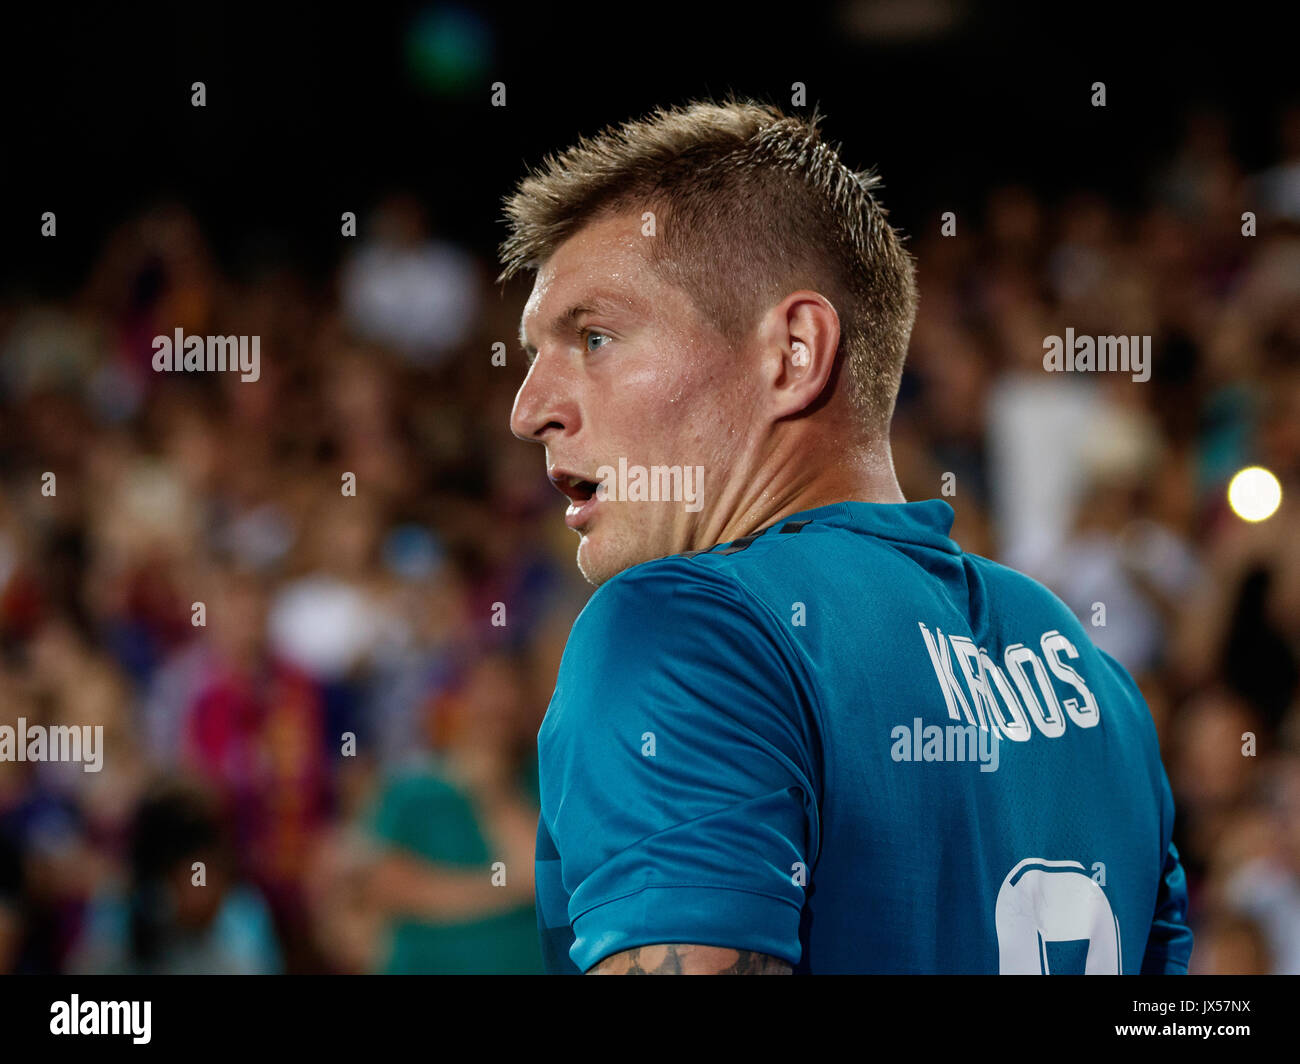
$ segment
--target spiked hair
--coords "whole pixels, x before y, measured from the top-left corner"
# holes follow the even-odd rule
[[[648,243],[652,264],[661,275],[687,292],[706,318],[732,343],[739,343],[757,324],[762,312],[792,291],[805,287],[822,293],[838,311],[841,329],[839,357],[852,404],[871,434],[886,430],[891,417],[918,301],[912,260],[873,194],[880,182],[874,172],[854,172],[841,161],[838,148],[822,140],[817,113],[807,118],[786,115],[773,106],[731,97],[721,103],[701,102],[665,109],[584,138],[528,173],[504,202],[509,234],[501,246],[502,282],[525,270],[538,269],[561,244],[591,220],[625,211],[654,211],[657,238]]]

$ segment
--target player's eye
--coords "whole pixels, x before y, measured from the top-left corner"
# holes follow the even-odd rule
[[[585,349],[588,353],[592,352],[602,345],[598,344],[593,348],[592,340],[612,340],[612,338],[606,334],[600,333],[587,329],[583,329],[583,336]]]

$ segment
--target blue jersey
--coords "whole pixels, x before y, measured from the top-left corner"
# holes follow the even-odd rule
[[[787,960],[797,973],[1184,973],[1191,951],[1184,875],[1171,839],[1174,810],[1150,712],[1128,673],[1095,646],[1065,604],[1030,578],[960,549],[949,537],[954,511],[941,499],[907,504],[838,503],[793,514],[752,537],[631,567],[599,587],[574,625],[538,741],[541,801],[536,870],[539,923],[548,971],[579,973],[614,952],[657,943],[692,943],[755,951]]]

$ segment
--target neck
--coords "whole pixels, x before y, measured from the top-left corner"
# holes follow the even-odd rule
[[[847,450],[840,446],[800,447],[766,465],[765,475],[745,479],[753,487],[742,488],[723,510],[729,516],[717,524],[709,521],[709,528],[719,527],[715,539],[706,535],[707,545],[729,542],[763,530],[792,514],[843,501],[898,504],[906,502],[895,473],[887,437],[857,450]],[[809,454],[837,454],[838,460],[815,464],[808,461]]]

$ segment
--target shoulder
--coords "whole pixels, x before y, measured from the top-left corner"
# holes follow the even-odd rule
[[[784,601],[779,593],[787,585],[804,581],[815,568],[833,574],[834,560],[831,544],[839,530],[804,521],[780,522],[760,532],[701,551],[687,552],[641,563],[618,574],[595,591],[572,630],[579,637],[594,629],[608,630],[610,623],[628,622],[665,629],[672,622],[688,625],[733,624],[780,631],[779,620],[768,603]],[[875,545],[882,557],[890,553],[886,544]],[[873,546],[868,540],[860,545],[868,550]]]
[[[569,643],[589,650],[593,643],[611,650],[620,650],[619,639],[635,634],[639,645],[679,642],[686,635],[730,625],[761,627],[765,620],[760,603],[730,568],[700,563],[704,556],[680,554],[642,563],[619,573],[597,589],[575,621]]]
[[[1040,604],[1050,604],[1052,608],[1068,609],[1056,594],[1044,584],[1025,573],[984,556],[965,551],[961,554],[970,567],[977,572],[989,585],[997,587],[1001,595],[1031,599]]]
[[[557,733],[594,735],[611,731],[631,733],[633,722],[694,717],[719,723],[719,714],[699,714],[698,707],[707,703],[754,723],[775,713],[787,714],[806,704],[794,650],[773,611],[727,568],[700,563],[702,556],[675,555],[633,566],[598,587],[574,624],[562,658],[554,694],[538,739],[544,745]]]
[[[1060,661],[1075,661],[1090,686],[1108,693],[1105,709],[1110,718],[1119,709],[1127,721],[1143,733],[1149,750],[1158,752],[1154,723],[1144,697],[1135,680],[1121,664],[1094,643],[1088,629],[1063,600],[1044,584],[1030,576],[978,555],[966,554],[967,561],[979,574],[999,614],[1033,621],[1018,638],[1053,639],[1058,646],[1064,646],[1056,636],[1063,636],[1075,653],[1066,650]]]
[[[979,555],[964,552],[963,556],[972,570],[978,574],[1000,614],[1032,618],[1041,624],[1058,629],[1064,634],[1080,638],[1091,648],[1091,639],[1077,617],[1067,604],[1047,586],[1031,576]]]

